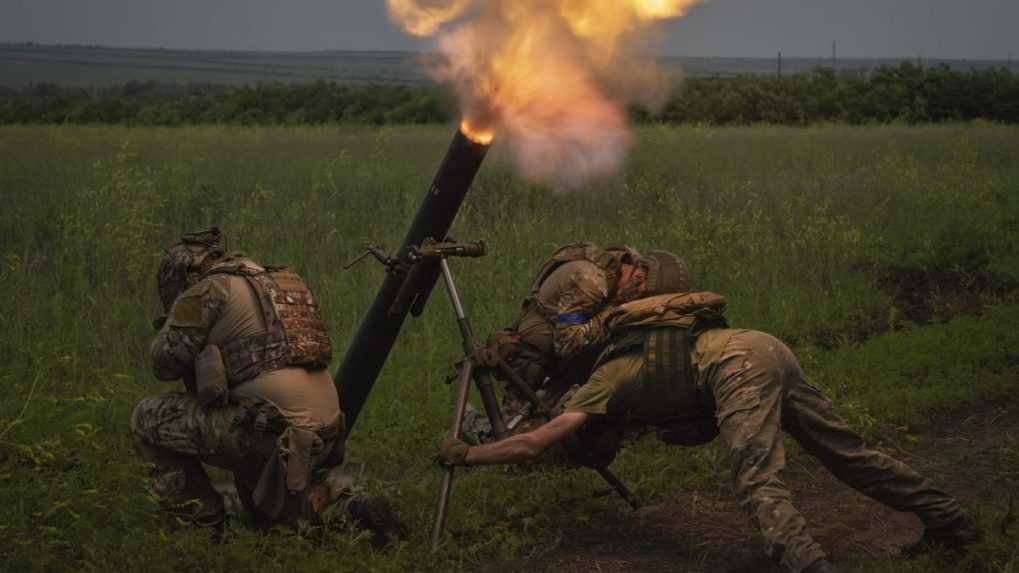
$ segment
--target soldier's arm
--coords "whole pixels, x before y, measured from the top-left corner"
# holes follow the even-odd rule
[[[558,304],[557,314],[554,320],[554,343],[556,354],[561,358],[568,359],[590,345],[608,341],[609,333],[604,323],[611,308],[607,308],[609,292],[606,274],[593,265],[585,265],[574,273]]]
[[[160,380],[174,380],[182,378],[193,369],[196,357],[204,349],[210,330],[219,316],[228,294],[224,285],[212,280],[204,280],[183,292],[174,303],[169,312],[167,319],[150,345],[149,350],[154,376]]]
[[[580,412],[567,412],[555,418],[537,429],[527,433],[514,436],[493,443],[470,447],[466,455],[466,465],[476,465],[505,464],[526,461],[537,457],[549,448],[562,442],[579,429],[587,420],[590,415]]]

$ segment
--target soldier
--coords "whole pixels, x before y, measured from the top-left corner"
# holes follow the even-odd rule
[[[591,242],[578,242],[561,247],[544,263],[523,302],[519,317],[512,326],[490,336],[482,355],[484,365],[500,375],[499,363],[504,362],[547,401],[552,403],[572,385],[584,381],[597,355],[597,342],[590,335],[601,331],[592,327],[602,320],[602,312],[635,296],[632,278],[641,275],[644,261],[634,249],[626,246],[603,248]],[[523,430],[533,423],[543,423],[546,418],[529,418],[528,404],[513,385],[507,385],[507,399],[504,405],[504,415],[510,422],[511,429]],[[490,439],[490,425],[481,412],[471,407],[465,421],[465,435],[470,442],[479,443]],[[516,421],[528,419],[517,427]]]
[[[729,455],[735,488],[741,506],[761,531],[767,552],[785,571],[817,573],[835,571],[823,550],[807,533],[804,519],[792,504],[790,492],[778,477],[784,465],[783,429],[839,479],[863,493],[895,509],[916,514],[926,526],[923,538],[903,550],[909,557],[937,545],[957,551],[980,538],[973,520],[961,510],[958,502],[904,464],[867,446],[835,412],[831,401],[808,383],[794,355],[781,341],[761,331],[730,329],[724,319],[725,299],[714,293],[689,293],[684,273],[661,271],[684,266],[675,256],[659,254],[659,270],[647,274],[643,298],[602,313],[600,323],[592,324],[589,339],[612,337],[588,382],[567,399],[563,413],[537,430],[478,447],[448,438],[440,446],[440,456],[446,463],[460,465],[500,464],[529,460],[592,425],[603,425],[613,429],[656,428],[661,439],[677,445],[698,445],[721,435]]]
[[[331,357],[331,344],[318,304],[302,278],[285,267],[263,267],[240,253],[224,253],[220,231],[216,228],[187,235],[165,252],[157,273],[157,287],[167,317],[157,321],[158,332],[149,349],[154,373],[159,380],[183,379],[188,390],[146,397],[138,404],[131,417],[132,436],[138,453],[152,464],[148,485],[164,507],[187,516],[196,523],[220,528],[225,518],[224,497],[214,488],[202,464],[208,464],[232,471],[239,498],[257,527],[265,528],[277,523],[292,524],[302,517],[313,518],[328,504],[344,496],[348,513],[358,522],[384,534],[401,530],[383,498],[353,497],[326,483],[311,484],[314,470],[336,466],[342,461],[345,428],[334,384],[327,370]]]

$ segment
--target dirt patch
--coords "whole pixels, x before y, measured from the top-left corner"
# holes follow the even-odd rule
[[[510,564],[486,564],[485,571],[519,571],[523,565],[532,572],[611,572],[658,571],[743,573],[779,571],[761,553],[756,532],[739,509],[726,479],[724,483],[676,494],[673,502],[646,507],[636,512],[606,510],[604,518],[571,530],[556,549],[539,557]],[[935,416],[922,426],[889,430],[875,446],[909,464],[968,505],[1003,509],[1019,486],[1019,472],[1009,472],[1001,457],[1015,451],[1019,438],[1019,399],[1010,399],[968,405]],[[914,516],[893,511],[843,485],[806,454],[792,454],[783,478],[793,492],[795,503],[807,519],[810,532],[837,560],[851,555],[898,556],[901,546],[918,538],[923,527]]]
[[[814,331],[805,340],[822,348],[831,349],[847,343],[859,343],[888,330],[891,324],[893,328],[947,321],[954,317],[966,314],[979,314],[985,306],[1008,300],[1014,300],[1019,294],[1019,281],[997,279],[985,270],[968,272],[960,268],[953,271],[929,271],[912,267],[889,266],[876,270],[879,288],[892,298],[894,310],[891,317],[884,314],[860,321],[850,328],[830,331]],[[868,272],[862,267],[860,272]]]
[[[893,297],[895,306],[904,319],[920,325],[939,320],[947,320],[957,315],[978,313],[984,306],[998,302],[1019,289],[1019,285],[1014,281],[997,280],[987,271],[967,272],[961,268],[955,271],[930,271],[908,267],[886,267],[879,272],[879,287]]]

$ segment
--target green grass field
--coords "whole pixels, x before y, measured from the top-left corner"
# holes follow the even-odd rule
[[[152,380],[145,360],[151,320],[160,311],[152,277],[161,249],[183,231],[216,224],[226,232],[229,248],[244,250],[261,261],[292,264],[308,278],[323,304],[339,359],[381,281],[381,269],[365,264],[344,273],[340,268],[368,241],[397,246],[449,142],[453,128],[223,128],[4,127],[0,134],[0,392],[0,571],[277,571],[296,567],[316,571],[482,570],[493,561],[545,555],[597,520],[626,511],[616,499],[591,497],[601,486],[592,472],[550,469],[537,474],[497,468],[473,470],[457,479],[448,526],[456,534],[437,557],[428,554],[427,537],[439,476],[431,457],[447,427],[453,392],[442,381],[459,354],[459,336],[444,296],[437,292],[423,318],[409,322],[347,445],[350,457],[368,462],[370,491],[391,495],[416,535],[383,552],[342,522],[264,536],[241,530],[225,545],[216,545],[205,531],[173,527],[155,516],[127,436],[128,415],[140,397],[175,388]],[[901,434],[932,415],[1011,394],[1019,387],[1019,128],[988,125],[924,127],[709,128],[642,128],[624,173],[591,189],[567,194],[519,182],[493,150],[454,226],[456,238],[489,242],[490,257],[454,263],[468,312],[480,334],[509,322],[538,264],[556,245],[584,238],[678,252],[690,263],[696,288],[726,294],[733,325],[769,331],[791,342],[814,380],[834,396],[852,425],[872,437]],[[625,450],[613,467],[649,502],[666,502],[711,480],[725,480],[727,464],[716,447],[678,452],[648,438]],[[1019,571],[1014,532],[991,536],[982,552],[965,563],[973,571]],[[936,560],[910,564],[862,553],[852,562],[858,571],[950,571]],[[996,466],[1003,476],[1019,477],[1019,448],[1005,451]],[[975,507],[987,524],[1002,518],[1000,506]]]

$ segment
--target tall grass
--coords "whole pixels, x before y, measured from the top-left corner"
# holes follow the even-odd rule
[[[229,545],[215,548],[203,531],[176,530],[155,518],[141,486],[142,469],[126,439],[128,414],[141,396],[176,388],[151,380],[144,352],[159,307],[152,278],[160,250],[183,231],[216,224],[226,232],[229,248],[247,251],[260,261],[292,264],[310,280],[329,322],[339,358],[374,295],[383,271],[367,264],[344,273],[340,267],[368,241],[397,246],[448,144],[452,128],[227,128],[4,127],[0,131],[0,295],[6,301],[0,322],[0,497],[7,509],[0,518],[0,559],[8,570],[83,570],[282,569],[300,560],[311,569],[392,570],[476,567],[482,558],[527,554],[612,503],[587,499],[598,484],[589,473],[547,469],[540,477],[505,469],[473,470],[457,484],[452,522],[460,543],[437,557],[428,557],[421,537],[380,554],[342,525],[263,538],[244,531]],[[565,193],[522,183],[505,168],[498,149],[484,167],[453,229],[457,238],[488,241],[492,254],[484,260],[453,263],[470,314],[480,334],[508,323],[541,258],[559,244],[584,238],[675,251],[689,261],[696,287],[726,294],[733,324],[767,330],[796,343],[811,373],[841,399],[858,429],[916,418],[931,408],[1015,387],[1014,337],[1000,323],[1014,319],[1014,306],[986,317],[892,334],[864,345],[822,351],[814,342],[849,341],[863,324],[874,334],[905,326],[893,299],[877,287],[882,269],[898,266],[1008,283],[1019,279],[1019,130],[992,125],[907,128],[645,128],[623,174],[583,192]],[[444,297],[437,292],[422,318],[409,322],[358,423],[347,451],[370,464],[371,489],[391,494],[416,530],[426,530],[437,480],[429,458],[448,421],[449,389],[441,383],[461,347]],[[649,441],[640,441],[616,462],[644,495],[662,500],[678,486],[724,474],[726,463],[712,447],[680,456]],[[943,376],[918,391],[912,365],[939,364],[938,341],[962,334],[980,342],[950,366],[973,381],[962,393]],[[875,386],[858,383],[881,371]]]

